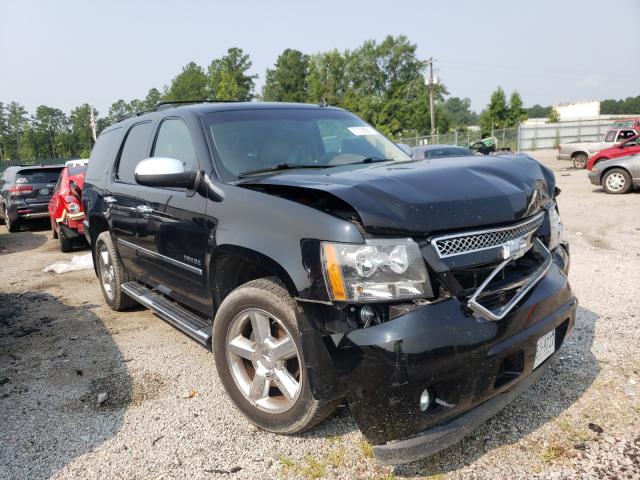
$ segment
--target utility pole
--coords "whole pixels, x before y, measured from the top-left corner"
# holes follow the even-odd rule
[[[430,110],[431,130],[431,135],[435,134],[436,130],[435,125],[434,97],[434,89],[433,66],[433,57],[423,63],[429,67],[429,78],[428,83],[430,88],[429,91],[429,106]]]

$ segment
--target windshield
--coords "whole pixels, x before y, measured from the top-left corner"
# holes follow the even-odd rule
[[[607,134],[604,141],[607,142],[613,142],[615,139],[617,131],[611,131],[607,133]]]
[[[396,145],[359,118],[348,112],[326,109],[278,109],[239,110],[213,113],[205,116],[204,121],[210,133],[221,163],[220,172],[224,180],[236,180],[240,174],[255,170],[276,168],[281,164],[330,167],[381,159],[411,161],[410,157]]]

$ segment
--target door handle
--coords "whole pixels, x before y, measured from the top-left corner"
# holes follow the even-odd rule
[[[149,206],[145,205],[139,205],[135,208],[141,213],[144,214],[149,214],[153,212],[153,208]]]

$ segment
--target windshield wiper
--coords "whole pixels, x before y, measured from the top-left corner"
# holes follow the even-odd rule
[[[389,158],[388,158],[366,157],[361,160],[354,162],[343,164],[341,165],[348,165],[365,164],[376,163],[381,162],[394,161],[394,159],[390,158]]]
[[[319,169],[331,167],[333,165],[307,164],[281,163],[274,166],[258,169],[246,171],[239,174],[237,178],[241,178],[255,174],[270,172],[275,172],[284,170],[295,169],[306,169],[308,168]]]

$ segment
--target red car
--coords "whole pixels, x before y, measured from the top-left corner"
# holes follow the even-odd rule
[[[74,241],[79,238],[84,240],[84,228],[82,223],[85,218],[80,198],[87,166],[64,167],[61,173],[48,206],[49,215],[53,232],[53,238],[59,239],[61,252],[68,252],[72,250]]]
[[[640,153],[640,135],[636,135],[630,137],[627,139],[612,147],[604,149],[596,153],[589,158],[586,165],[587,170],[591,170],[597,162]]]

